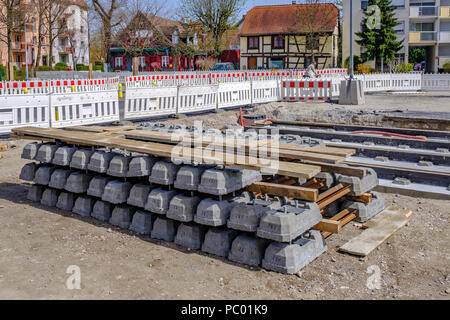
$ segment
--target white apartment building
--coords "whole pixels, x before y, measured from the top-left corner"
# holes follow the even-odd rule
[[[65,17],[66,29],[64,33],[60,34],[53,44],[53,64],[60,62],[64,62],[74,70],[76,64],[88,65],[90,61],[89,42],[89,36],[88,13],[89,7],[84,0],[72,0],[71,4],[65,9]]]
[[[401,24],[396,27],[397,35],[398,39],[404,39],[403,48],[397,55],[397,62],[408,62],[408,50],[411,48],[420,47],[425,49],[426,72],[437,72],[443,68],[443,64],[450,61],[450,0],[392,0],[392,4],[397,7],[396,12],[396,16]],[[362,9],[367,7],[368,0],[343,0],[343,53],[342,57],[343,61],[349,56],[350,46],[350,25],[349,21],[350,13],[350,1],[353,1],[353,32],[360,32],[362,20],[364,15]],[[361,47],[354,41],[354,55],[361,55]],[[358,39],[355,34],[354,39]]]

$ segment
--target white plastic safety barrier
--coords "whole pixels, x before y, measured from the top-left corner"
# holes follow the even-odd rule
[[[217,101],[218,85],[212,85],[210,86],[194,86],[184,87],[180,86],[178,89],[178,104],[177,113],[186,113],[200,111],[209,110],[217,108]]]
[[[125,97],[124,116],[125,119],[131,119],[144,118],[154,116],[175,114],[177,110],[177,94],[178,88],[174,86],[170,87],[127,88]]]
[[[276,80],[268,80],[266,81],[260,81],[252,82],[252,103],[262,103],[278,101],[280,100],[280,81]]]
[[[238,106],[246,105],[251,103],[251,86],[250,81],[245,81],[243,82],[235,83],[229,82],[231,83],[221,83],[218,88],[218,102],[219,108]]]
[[[438,90],[442,91],[443,90],[450,91],[450,74],[423,74],[422,83],[422,89],[424,90],[428,90],[433,91]]]
[[[290,80],[286,81],[282,81],[281,91],[282,101],[326,101],[331,100],[332,93],[331,88],[331,81],[315,80]]]

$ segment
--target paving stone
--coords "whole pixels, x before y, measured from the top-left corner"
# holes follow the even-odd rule
[[[54,189],[50,188],[46,188],[42,195],[42,197],[40,202],[43,206],[44,205],[52,207],[55,207],[58,200],[59,192],[61,191]]]
[[[144,208],[147,202],[148,196],[153,187],[149,185],[141,184],[136,184],[134,185],[133,185],[130,191],[129,196],[127,200],[127,204],[141,208]]]
[[[295,239],[310,229],[322,220],[322,216],[319,208],[317,204],[313,202],[309,202],[299,201],[299,208],[287,205],[285,205],[280,209],[267,211],[261,219],[257,232],[258,237],[281,242],[289,242]]]
[[[121,228],[128,229],[130,226],[133,216],[135,209],[129,206],[121,205],[114,207],[109,223],[115,226],[117,226]]]
[[[34,179],[33,180],[34,183],[42,185],[48,185],[49,181],[50,183],[51,175],[52,175],[55,168],[53,167],[42,165],[44,166],[38,166],[40,167],[36,170]]]
[[[219,226],[226,225],[233,205],[229,201],[223,200],[222,201],[208,198],[201,201],[197,207],[196,213],[194,217],[194,221],[200,224],[212,226]]]
[[[159,216],[154,222],[152,231],[151,232],[151,238],[163,240],[171,242],[174,240],[177,230],[179,222]]]
[[[228,259],[232,261],[252,266],[260,266],[267,244],[267,240],[262,239],[243,234],[236,237],[232,243],[231,250],[228,255]]]
[[[152,170],[151,175],[148,180],[152,183],[163,185],[173,185],[178,171],[180,167],[171,162],[165,161],[159,161],[154,164]]]
[[[179,245],[193,250],[197,250],[201,249],[203,241],[207,228],[201,225],[190,223],[182,223],[178,228],[177,233],[175,239],[175,243]]]
[[[72,156],[72,158],[70,163],[70,167],[73,168],[82,170],[86,170],[88,167],[89,162],[93,152],[92,150],[84,149],[77,149]]]
[[[52,163],[53,158],[55,153],[58,148],[58,146],[51,144],[42,144],[39,148],[34,160],[39,161],[43,163]]]
[[[21,156],[22,159],[34,160],[40,147],[43,144],[41,143],[33,142],[26,145],[23,150]]]
[[[92,155],[89,162],[88,167],[89,170],[99,173],[106,173],[109,167],[111,161],[115,154],[110,152],[101,151],[97,151],[92,154]]]
[[[76,147],[62,146],[57,149],[54,155],[52,162],[53,164],[63,166],[70,166],[71,160],[73,155],[76,151],[77,149]]]
[[[113,180],[108,183],[105,188],[103,193],[102,200],[107,201],[114,204],[119,204],[126,203],[132,186],[132,184],[128,182],[124,182],[116,180]]]
[[[87,217],[91,216],[91,212],[92,212],[95,200],[94,198],[87,196],[78,196],[73,207],[72,212],[78,214],[82,216]]]
[[[70,170],[62,169],[55,169],[52,174],[48,186],[57,189],[64,189],[67,181],[67,179],[71,173]]]
[[[28,192],[27,197],[28,200],[35,202],[40,202],[41,198],[42,200],[42,195],[45,189],[45,187],[44,186],[35,184],[36,185],[32,185]]]
[[[149,194],[145,208],[148,211],[159,214],[166,214],[171,200],[178,192],[174,190],[169,191],[158,188],[152,190]]]
[[[72,172],[67,179],[65,187],[65,191],[66,190],[70,192],[78,194],[82,193],[86,193],[89,187],[90,180],[92,179],[92,175],[87,173],[79,172]]]
[[[170,202],[168,210],[166,215],[168,219],[172,219],[183,222],[188,222],[193,221],[195,212],[196,212],[197,206],[200,201],[200,198],[196,196],[190,197],[192,196],[187,196],[180,194],[173,196]]]
[[[128,168],[131,157],[122,155],[115,155],[111,161],[110,160],[109,166],[107,172],[107,174],[115,177],[126,177],[128,172]]]
[[[262,267],[266,269],[281,273],[290,274],[295,274],[327,250],[327,247],[324,239],[320,232],[316,230],[311,230],[296,240],[291,244],[287,243],[273,242],[266,249],[264,258],[262,261]]]
[[[62,210],[68,211],[72,211],[75,201],[75,195],[72,193],[65,192],[61,192],[59,195],[58,200],[56,204],[56,207]]]
[[[139,234],[146,235],[150,235],[151,233],[153,224],[155,219],[156,219],[156,215],[152,213],[145,211],[136,211],[136,212],[133,217],[132,222],[129,229]]]
[[[112,177],[98,176],[94,176],[90,181],[89,186],[87,192],[88,195],[93,196],[98,198],[102,198],[105,188],[108,183],[112,181]]]
[[[113,206],[111,203],[100,200],[97,200],[94,205],[92,211],[91,216],[99,220],[104,221],[106,222],[110,220],[113,208]]]
[[[217,228],[210,228],[206,234],[202,247],[201,251],[223,257],[227,257],[229,253],[232,243],[235,238],[239,233],[235,230],[227,229],[228,230]]]
[[[39,167],[39,165],[33,162],[25,165],[21,170],[21,172],[19,178],[20,180],[29,181],[33,181],[37,170]]]

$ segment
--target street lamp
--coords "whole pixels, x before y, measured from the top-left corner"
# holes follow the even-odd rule
[[[354,71],[353,73],[354,68],[353,49],[353,6],[352,4],[353,0],[349,0],[350,2],[350,61],[349,65],[350,71],[350,79],[354,80]]]

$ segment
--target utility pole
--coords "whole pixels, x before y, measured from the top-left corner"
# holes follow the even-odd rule
[[[350,2],[350,61],[349,65],[350,71],[350,79],[354,80],[354,68],[353,49],[353,0],[349,0]]]
[[[25,80],[28,80],[29,71],[28,68],[28,53],[27,36],[27,24],[25,21],[24,26],[24,32],[25,50],[25,63],[26,75]]]

